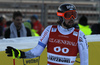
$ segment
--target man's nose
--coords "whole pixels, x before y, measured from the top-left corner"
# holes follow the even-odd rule
[[[70,20],[74,20],[74,19],[73,15],[70,19]]]

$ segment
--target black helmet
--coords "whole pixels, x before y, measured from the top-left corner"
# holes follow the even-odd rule
[[[76,7],[74,5],[70,4],[61,4],[58,8],[57,16],[59,16],[59,20],[61,21],[65,21],[63,19],[65,18],[66,20],[66,15],[63,14],[66,14],[66,12],[71,11],[72,11],[72,14],[75,19],[77,15],[76,11]],[[73,12],[74,10],[75,14],[74,16]],[[67,19],[68,19],[68,18],[67,17]]]
[[[69,10],[76,10],[76,7],[74,5],[70,4],[61,4],[58,8],[58,12],[64,13],[65,12]]]

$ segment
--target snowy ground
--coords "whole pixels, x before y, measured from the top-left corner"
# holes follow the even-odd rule
[[[33,48],[37,45],[39,38],[40,37],[21,37],[23,38],[18,38],[8,39],[4,39],[0,40],[0,51],[4,51],[5,50],[7,46],[13,46],[14,48],[21,49],[26,49]]]

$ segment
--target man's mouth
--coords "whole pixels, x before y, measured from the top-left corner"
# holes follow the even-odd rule
[[[72,24],[75,22],[72,20],[71,20],[67,23]]]
[[[71,20],[70,19],[69,23],[73,23],[75,21]]]

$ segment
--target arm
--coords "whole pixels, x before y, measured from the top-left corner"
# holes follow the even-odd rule
[[[33,58],[39,56],[40,56],[44,49],[48,41],[50,29],[51,29],[51,26],[48,26],[43,32],[41,36],[37,46],[34,48],[26,52],[24,52],[22,51],[9,46],[8,46],[6,50],[7,56],[15,56],[17,58]],[[13,53],[14,50],[14,55]]]
[[[78,46],[80,57],[80,61],[81,61],[80,65],[88,65],[88,46],[86,38],[83,32],[81,31],[79,31]]]
[[[26,52],[25,53],[26,58],[33,58],[41,55],[41,54],[45,48],[46,45],[48,41],[50,29],[51,29],[51,26],[48,26],[43,32],[41,35],[40,39],[37,46],[34,48]]]

